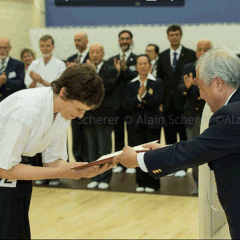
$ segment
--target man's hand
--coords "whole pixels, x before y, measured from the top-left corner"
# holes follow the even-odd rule
[[[122,153],[117,156],[113,158],[113,163],[117,163],[116,164],[120,162],[123,165],[128,168],[134,168],[139,166],[138,163],[137,158],[137,154],[132,148],[128,146],[123,148],[123,153]]]
[[[141,147],[146,148],[147,148],[151,150],[153,150],[163,147],[161,144],[155,143],[150,143],[146,144]]]
[[[88,163],[82,162],[72,162],[74,163],[69,163],[65,165],[60,167],[62,173],[61,176],[62,178],[77,179],[77,180],[83,178],[81,177],[87,178],[91,178],[100,174],[110,169],[116,165],[115,163],[108,164],[104,164],[101,168],[99,165],[95,165],[88,167],[80,169],[72,169],[72,168],[80,166],[87,164]]]
[[[3,72],[3,73],[0,77],[0,85],[1,87],[4,83],[5,85],[7,81],[7,77],[5,72]]]
[[[187,89],[189,89],[192,85],[193,83],[194,85],[194,80],[196,79],[193,78],[193,74],[191,73],[190,72],[189,76],[186,74],[184,75],[183,80]]]
[[[119,75],[121,72],[121,64],[120,60],[116,60],[118,59],[116,58],[113,59],[114,67],[117,69],[118,73]]]
[[[146,86],[145,88],[144,84],[141,84],[141,85],[138,91],[139,96],[142,97],[142,96],[145,92],[146,90]]]

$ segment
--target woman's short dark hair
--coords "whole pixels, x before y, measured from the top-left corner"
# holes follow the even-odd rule
[[[104,87],[102,79],[100,78],[98,74],[93,67],[86,64],[82,64],[79,66],[77,66],[66,69],[59,78],[51,83],[52,89],[55,94],[59,94],[61,89],[66,88],[64,100],[76,100],[83,103],[89,107],[94,109],[100,106],[104,97]]]
[[[31,54],[34,59],[35,59],[35,54],[32,49],[28,48],[23,48],[20,53],[20,55],[21,61],[23,59],[23,55],[27,52]]]
[[[167,30],[167,34],[168,36],[170,31],[174,31],[174,32],[179,30],[180,32],[181,37],[182,35],[182,29],[180,25],[175,24],[171,25],[170,25]]]
[[[140,57],[146,57],[147,58],[150,65],[151,65],[151,61],[148,55],[146,54],[141,54],[137,56],[136,60],[136,64],[137,66],[137,62]]]

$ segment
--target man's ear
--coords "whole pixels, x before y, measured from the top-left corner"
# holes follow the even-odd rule
[[[216,77],[214,80],[216,84],[217,88],[218,91],[221,92],[223,88],[224,81],[219,77]]]

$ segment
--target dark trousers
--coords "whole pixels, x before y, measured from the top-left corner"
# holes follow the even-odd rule
[[[0,239],[31,239],[29,220],[29,216],[28,215],[31,198],[32,190],[32,181],[22,181],[18,180],[15,187],[9,187],[13,184],[9,181],[1,178],[0,183]]]
[[[116,125],[114,126],[115,138],[115,151],[119,151],[122,150],[125,145],[125,135],[124,126],[125,118],[128,114],[128,112],[124,110],[122,106],[118,109],[120,110],[115,111],[117,122],[116,120]],[[122,166],[125,170],[127,168],[121,164],[118,164],[118,166]]]
[[[139,145],[156,140],[159,140],[160,138],[161,129],[150,129],[145,125],[140,125],[137,130],[129,129],[128,128],[129,146],[131,146],[131,147]],[[155,179],[149,175],[150,174],[143,172],[139,167],[137,168],[136,169],[136,181],[139,187],[146,187],[153,188],[156,190],[160,189],[160,181],[159,179]]]
[[[76,118],[77,119],[72,119],[71,123],[72,129],[72,149],[74,157],[75,158],[77,162],[83,162],[83,134],[82,125],[80,120]],[[88,146],[84,146],[85,149]]]
[[[87,142],[85,145],[87,144],[88,148],[83,150],[84,152],[83,156],[85,156],[84,158],[84,162],[91,162],[95,161],[103,155],[110,154],[112,150],[112,142],[111,135],[113,130],[113,126],[104,126],[96,125],[92,127],[83,127],[83,133],[85,137],[86,135]],[[92,181],[110,183],[112,176],[112,169],[109,170],[99,175],[92,178]],[[87,154],[85,151],[88,150]]]
[[[176,109],[172,99],[170,103],[169,109],[163,112],[165,118],[168,125],[164,129],[165,134],[166,144],[173,144],[177,142],[177,134],[178,132],[180,136],[180,140],[187,140],[186,131],[186,129],[182,122],[184,118],[183,117],[183,112],[182,110],[178,110]]]

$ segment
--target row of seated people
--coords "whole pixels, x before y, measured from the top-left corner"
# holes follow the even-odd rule
[[[24,49],[21,53],[21,58],[25,65],[9,57],[11,46],[7,38],[0,38],[0,56],[2,61],[0,67],[1,100],[17,90],[28,88],[50,86],[51,81],[57,79],[66,68],[75,66],[82,63],[86,63],[92,65],[102,78],[105,86],[105,97],[102,104],[98,109],[89,111],[85,114],[84,119],[72,119],[73,153],[76,160],[88,162],[94,161],[103,155],[110,153],[112,149],[111,133],[114,129],[115,135],[115,152],[120,150],[125,146],[124,123],[127,122],[128,142],[130,146],[137,145],[154,140],[160,139],[161,127],[164,127],[166,144],[172,144],[177,142],[177,132],[182,140],[187,140],[199,134],[199,125],[204,102],[200,99],[197,87],[193,85],[195,76],[195,60],[212,47],[212,43],[208,39],[203,39],[198,42],[196,52],[181,45],[182,31],[180,25],[170,25],[167,30],[167,36],[170,43],[170,48],[159,54],[159,46],[150,43],[146,48],[146,53],[138,56],[131,51],[133,40],[133,35],[129,30],[124,30],[119,33],[120,54],[112,57],[107,61],[103,61],[104,57],[104,46],[98,43],[92,44],[88,49],[88,36],[83,32],[78,33],[73,37],[78,53],[70,57],[64,62],[58,59],[53,55],[54,45],[54,39],[49,35],[42,36],[39,42],[42,58],[36,60],[33,52],[29,49]],[[153,179],[138,169],[136,175],[137,191],[153,192],[160,189],[160,181]],[[104,189],[108,188],[112,175],[112,170],[92,179],[88,187],[93,188],[97,187]],[[174,176],[181,177],[186,175],[186,171],[181,171],[174,174]],[[123,171],[123,166],[118,166],[113,172],[119,172]],[[59,180],[50,180],[49,185],[57,185]],[[197,184],[197,169],[193,169],[193,175]],[[126,172],[133,173],[136,169],[127,169]],[[38,162],[41,162],[41,157],[37,155]],[[43,184],[42,180],[35,183]],[[16,66],[10,62],[16,62]]]

